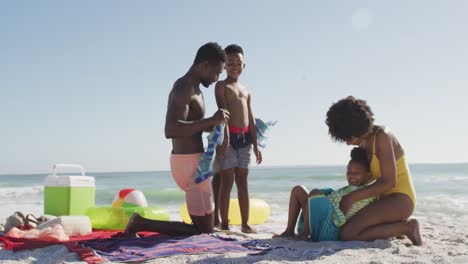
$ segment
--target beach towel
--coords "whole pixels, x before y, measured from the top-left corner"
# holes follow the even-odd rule
[[[360,210],[369,204],[375,201],[377,199],[374,197],[367,198],[359,201],[354,202],[352,206],[345,215],[339,208],[341,199],[345,195],[368,185],[356,186],[349,185],[331,193],[326,196],[330,201],[334,209],[333,220],[336,226],[340,227],[345,224],[347,219],[351,218],[354,215]]]
[[[372,197],[355,202],[345,216],[340,209],[340,201],[343,196],[366,186],[365,184],[361,186],[346,186],[335,191],[331,188],[319,189],[324,194],[322,195],[311,196],[308,200],[309,208],[309,223],[311,240],[316,241],[332,241],[339,240],[339,228],[346,223],[346,221],[359,211],[370,203],[375,201],[375,197]],[[298,224],[298,232],[302,232],[303,222],[304,220],[301,212]]]
[[[205,152],[201,156],[196,170],[195,179],[195,183],[198,184],[212,176],[213,159],[215,152],[216,146],[222,144],[224,137],[224,129],[226,125],[224,123],[214,127],[213,131],[209,134],[207,138],[208,142],[208,146]]]
[[[99,239],[90,241],[77,242],[77,245],[81,246],[88,255],[81,256],[80,252],[77,252],[83,260],[89,263],[98,263],[110,261],[113,262],[135,262],[181,254],[217,253],[238,252],[257,253],[266,251],[267,247],[252,247],[252,243],[247,243],[244,241],[239,241],[232,239],[228,239],[215,235],[201,234],[203,235],[185,236],[169,236],[161,235],[142,238],[126,238],[107,240],[103,240]],[[94,256],[88,254],[94,252]],[[93,262],[89,261],[91,256]]]
[[[72,244],[78,241],[83,241],[97,239],[111,239],[115,235],[121,233],[121,231],[100,230],[96,230],[91,233],[87,235],[79,236],[70,236],[69,240],[60,242],[58,241],[53,242],[51,241],[45,241],[37,239],[23,238],[18,238],[8,237],[0,235],[0,244],[3,244],[3,248],[6,250],[20,251],[23,250],[31,250],[58,244],[62,244],[67,246]],[[138,234],[144,237],[152,235],[159,234],[154,232],[139,232]]]
[[[207,138],[208,144],[206,151],[201,155],[196,172],[195,179],[195,183],[198,184],[203,181],[207,179],[213,175],[213,160],[215,152],[217,146],[223,143],[224,137],[224,131],[226,124],[223,123],[214,127],[213,131],[209,134]],[[270,128],[276,124],[276,121],[272,121],[266,122],[259,118],[256,118],[256,124],[257,142],[260,147],[265,148],[266,146],[267,135]]]
[[[325,189],[321,189],[322,195],[318,195],[312,196],[308,199],[309,209],[309,217],[310,239],[315,242],[322,241],[334,241],[339,240],[339,228],[334,224],[333,220],[334,208],[332,204],[326,195],[327,195],[333,192],[333,189],[329,188]],[[300,233],[302,230],[304,222],[303,214],[301,213],[298,224],[298,232]]]
[[[276,121],[270,121],[266,122],[259,118],[255,118],[256,123],[257,143],[260,147],[265,148],[266,146],[267,135],[271,127],[275,125],[278,122]]]

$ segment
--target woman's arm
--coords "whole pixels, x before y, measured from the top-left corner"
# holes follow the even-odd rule
[[[376,146],[375,153],[380,161],[381,177],[371,184],[358,190],[354,191],[343,197],[339,207],[347,212],[353,203],[364,199],[380,195],[392,189],[396,184],[396,160],[394,152],[392,137],[383,131],[382,131],[376,135]]]

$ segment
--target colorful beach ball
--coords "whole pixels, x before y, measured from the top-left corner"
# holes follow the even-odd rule
[[[147,207],[148,205],[146,198],[142,192],[136,189],[128,188],[120,190],[118,194],[116,194],[112,203],[112,207]]]

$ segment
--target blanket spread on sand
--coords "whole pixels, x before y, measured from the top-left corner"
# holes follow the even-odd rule
[[[80,252],[77,252],[83,260],[89,263],[100,263],[109,261],[114,262],[135,262],[181,254],[217,253],[240,252],[245,252],[251,254],[259,254],[268,252],[268,247],[256,247],[254,243],[223,238],[213,235],[201,234],[203,235],[185,236],[168,236],[164,235],[150,236],[142,238],[127,238],[102,240],[100,239],[78,242],[77,243],[85,254],[81,256]],[[90,255],[91,252],[95,255]]]

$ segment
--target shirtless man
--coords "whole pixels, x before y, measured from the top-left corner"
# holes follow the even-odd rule
[[[172,151],[170,159],[171,173],[177,185],[186,192],[186,203],[193,224],[186,224],[181,222],[163,221],[146,219],[135,213],[131,217],[124,233],[128,235],[134,235],[140,231],[151,231],[165,233],[171,235],[188,235],[204,233],[212,233],[214,228],[213,219],[214,202],[212,187],[210,181],[204,181],[199,184],[195,184],[195,174],[199,159],[204,150],[202,138],[202,133],[211,131],[214,126],[229,121],[229,114],[226,110],[220,109],[210,118],[204,118],[205,110],[205,104],[200,84],[207,88],[213,83],[217,81],[224,67],[225,61],[225,51],[216,43],[207,43],[199,48],[193,64],[187,73],[176,81],[169,95],[168,105],[166,117],[165,132],[166,138],[172,139]]]

